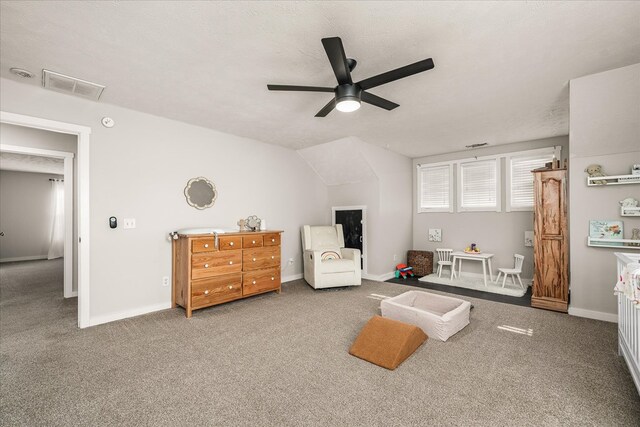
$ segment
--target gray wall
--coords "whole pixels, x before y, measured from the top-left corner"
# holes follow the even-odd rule
[[[170,288],[161,286],[162,276],[171,276],[171,246],[166,233],[183,227],[206,226],[236,227],[237,220],[254,214],[267,220],[270,229],[284,229],[282,252],[284,278],[301,274],[301,249],[299,229],[302,224],[329,223],[330,213],[326,187],[295,151],[227,134],[110,105],[85,100],[2,79],[1,106],[6,111],[88,126],[92,128],[90,154],[91,232],[91,293],[90,316],[94,321],[97,317],[108,318],[123,313],[162,307],[170,303]],[[201,211],[191,208],[184,200],[183,189],[189,178],[205,175],[217,185],[219,196],[213,208]],[[108,217],[117,216],[121,222],[124,217],[137,218],[137,228],[130,230],[108,228]],[[100,126],[100,118],[110,115],[115,121],[115,127],[108,129]],[[295,265],[286,268],[287,258],[295,258]]]
[[[610,175],[629,174],[632,164],[640,164],[640,64],[630,66],[576,79],[570,81],[570,151],[571,155],[570,184],[570,244],[571,298],[570,314],[597,316],[612,320],[617,312],[617,303],[612,291],[616,280],[616,264],[614,252],[639,252],[622,248],[603,248],[587,247],[586,242],[588,234],[589,220],[598,219],[623,220],[625,238],[630,238],[632,228],[640,228],[640,219],[620,216],[618,201],[630,196],[640,200],[640,184],[599,187],[587,187],[584,170],[586,166],[593,163],[602,165],[605,173]]]
[[[502,191],[502,212],[462,212],[444,213],[431,212],[427,213],[417,213],[417,196],[413,198],[413,249],[435,251],[436,248],[451,248],[455,250],[462,250],[471,243],[475,243],[484,251],[495,254],[492,262],[493,268],[513,266],[513,253],[524,254],[523,277],[528,278],[533,277],[533,248],[524,246],[524,232],[533,230],[533,211],[505,212],[506,201],[505,166],[504,159],[501,167]],[[442,162],[521,151],[554,146],[562,146],[562,159],[567,156],[568,146],[568,136],[557,137],[488,147],[472,150],[414,159],[413,164],[413,195],[417,193],[417,165],[421,164]],[[428,228],[442,228],[442,242],[428,242]],[[466,272],[482,273],[481,263],[466,263],[464,268]],[[456,198],[456,175],[454,170],[454,205]],[[434,253],[434,265],[437,258]]]
[[[366,232],[367,272],[368,278],[383,279],[394,271],[395,265],[406,260],[406,253],[411,246],[411,159],[376,146],[357,140],[351,139],[324,144],[328,150],[335,150],[337,144],[351,143],[356,147],[352,155],[361,157],[374,172],[375,176],[370,177],[363,173],[364,179],[359,182],[328,186],[329,204],[334,207],[345,206],[367,206]]]
[[[47,259],[50,237],[52,216],[51,207],[51,183],[48,178],[62,178],[62,176],[49,174],[9,171],[1,170],[0,175],[0,231],[4,232],[4,236],[0,238],[0,262],[25,259]]]
[[[57,151],[70,152],[75,154],[73,161],[73,219],[73,240],[74,244],[72,249],[73,257],[73,273],[72,290],[77,292],[78,274],[78,247],[77,249],[78,235],[77,194],[78,183],[77,176],[77,136],[61,133],[0,123],[0,144],[15,145],[24,147],[35,148]]]

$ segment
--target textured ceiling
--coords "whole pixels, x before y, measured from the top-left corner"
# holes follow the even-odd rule
[[[16,79],[7,69],[23,67],[38,73],[44,68],[107,85],[101,101],[297,149],[352,136],[412,157],[461,150],[465,145],[482,142],[497,144],[568,134],[568,83],[570,79],[640,62],[640,2],[205,2],[102,1],[98,2],[1,1],[0,49],[1,76]],[[341,36],[348,57],[356,58],[355,81],[429,57],[435,61],[435,69],[370,90],[401,105],[391,113],[368,105],[351,114],[333,112],[323,119],[313,115],[330,100],[330,94],[267,92],[266,83],[334,86],[335,79],[319,39],[330,36]],[[26,82],[38,86],[39,77]]]
[[[46,173],[64,175],[64,163],[63,159],[58,159],[39,156],[1,152],[0,155],[0,170],[19,171],[25,172]]]

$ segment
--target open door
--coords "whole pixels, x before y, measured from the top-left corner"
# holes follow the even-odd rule
[[[337,224],[341,224],[343,228],[345,247],[350,248],[359,249],[361,253],[361,268],[366,274],[366,238],[365,234],[366,228],[366,206],[353,206],[351,207],[332,207],[332,221],[333,225]]]

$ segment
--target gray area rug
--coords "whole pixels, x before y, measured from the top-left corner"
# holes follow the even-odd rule
[[[369,294],[394,296],[414,287],[365,280],[359,288],[315,292],[303,281],[285,283],[281,295],[272,293],[195,312],[192,319],[185,319],[183,309],[168,310],[82,330],[76,328],[76,301],[62,299],[62,265],[59,260],[4,264],[0,266],[0,425],[82,425],[219,425],[244,426],[321,425],[325,426],[512,425],[639,426],[640,400],[623,360],[617,356],[617,325],[467,297],[474,305],[470,325],[445,343],[430,339],[395,371],[389,371],[348,355],[348,349],[367,319],[379,312],[379,300]],[[531,335],[513,332],[531,330]]]

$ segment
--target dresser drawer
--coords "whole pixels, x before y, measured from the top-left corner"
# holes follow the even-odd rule
[[[194,253],[207,252],[216,251],[215,245],[215,241],[213,237],[209,238],[204,238],[194,239],[192,242],[192,252]]]
[[[270,269],[248,272],[243,274],[243,290],[242,292],[244,296],[280,289],[280,270],[279,267]]]
[[[263,247],[263,237],[262,235],[258,235],[256,236],[244,236],[242,239],[243,243],[243,248]]]
[[[191,273],[191,278],[196,279],[214,276],[222,274],[233,273],[242,271],[242,250],[236,250],[234,251],[223,251],[204,254],[193,255],[191,263],[192,270]]]
[[[264,235],[264,246],[279,246],[281,242],[281,237],[279,233],[269,233]]]
[[[219,236],[219,250],[227,250],[240,249],[242,246],[242,238],[238,236]]]
[[[243,250],[243,270],[245,271],[262,269],[272,267],[280,267],[280,247],[264,247],[266,248],[248,249]]]
[[[238,273],[220,276],[213,278],[200,280],[192,282],[192,289],[191,293],[193,309],[234,300],[242,297],[242,275]]]

